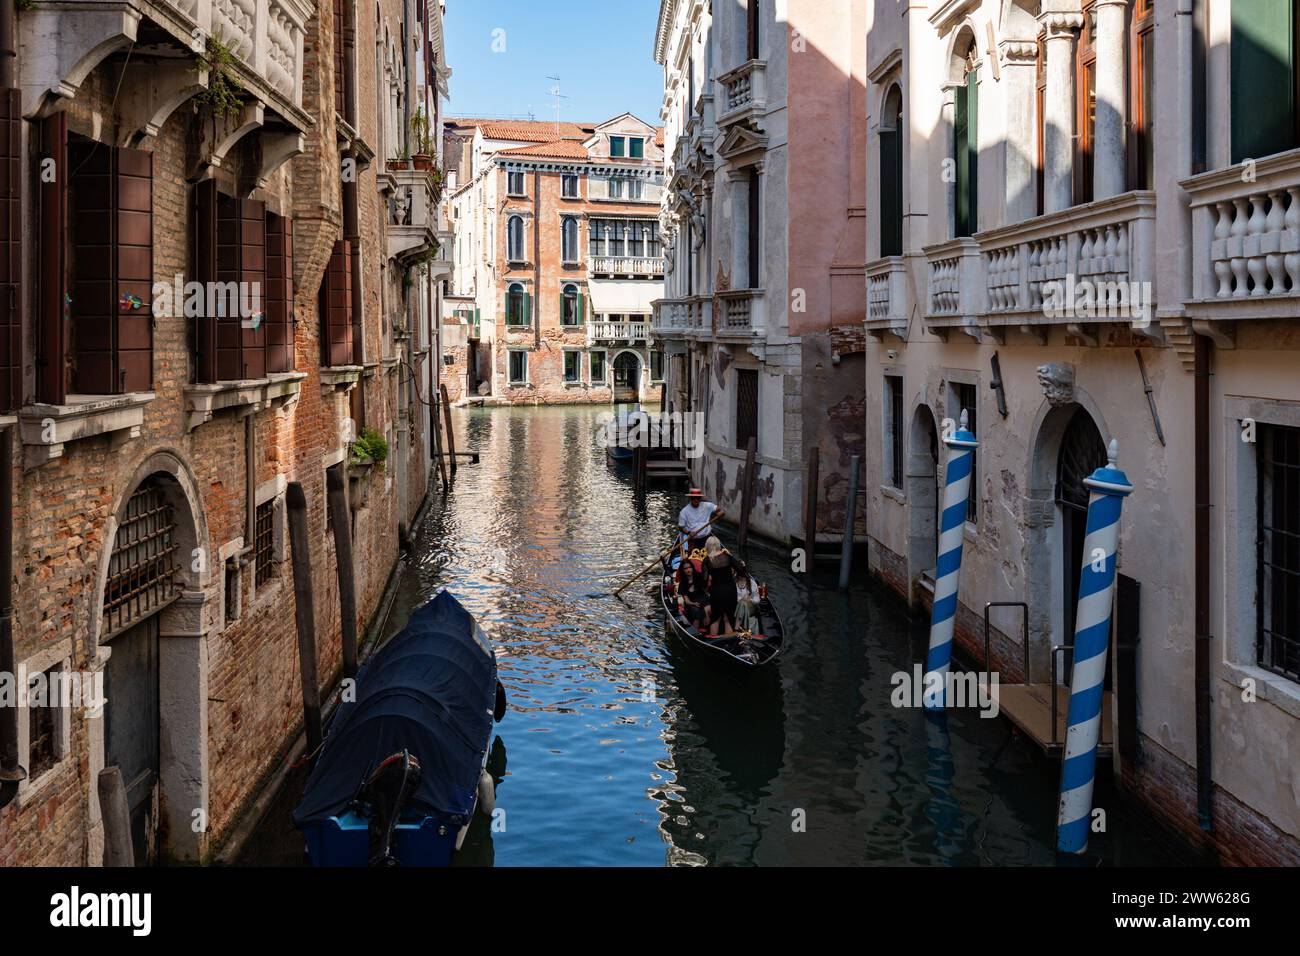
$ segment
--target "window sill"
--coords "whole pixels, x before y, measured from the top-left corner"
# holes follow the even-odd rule
[[[271,373],[267,378],[205,384],[195,384],[184,387],[185,408],[188,416],[187,431],[191,431],[214,418],[217,412],[239,408],[248,414],[297,401],[306,372]]]
[[[514,199],[527,199],[528,195],[525,193],[521,193],[507,192],[507,198]]]
[[[900,504],[906,504],[906,496],[902,490],[891,485],[883,484],[880,487],[881,494],[886,498],[892,499]]]
[[[63,456],[65,444],[102,435],[111,435],[110,447],[115,450],[128,440],[139,437],[145,406],[155,399],[154,392],[104,396],[68,395],[63,405],[35,404],[24,407],[19,414],[20,426],[28,467],[35,467]]]
[[[586,383],[578,381],[566,381],[564,384],[565,388],[570,389],[576,389],[589,388],[590,386]]]
[[[1248,679],[1253,681],[1257,700],[1270,703],[1293,718],[1300,718],[1300,685],[1272,671],[1258,666],[1239,664],[1229,661],[1224,661],[1225,678],[1234,688],[1236,693],[1241,694],[1243,681]]]
[[[532,383],[528,382],[508,382],[508,387],[512,389],[531,389],[534,387]]]
[[[336,390],[349,391],[360,379],[363,372],[363,367],[359,365],[344,365],[342,366],[324,367],[320,368],[320,380],[322,391]]]

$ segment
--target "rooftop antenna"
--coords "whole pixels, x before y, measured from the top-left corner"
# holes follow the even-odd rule
[[[570,98],[561,93],[561,78],[557,75],[548,75],[547,78],[555,81],[553,87],[549,90],[549,94],[555,98],[556,121],[556,138],[560,139],[560,127],[561,99]]]

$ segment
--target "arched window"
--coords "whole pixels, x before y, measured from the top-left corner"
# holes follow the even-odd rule
[[[1096,119],[1096,56],[1097,6],[1092,0],[1085,0],[1082,9],[1084,24],[1077,43],[1075,65],[1076,127],[1074,173],[1075,177],[1073,198],[1075,205],[1090,202],[1093,196],[1094,143]]]
[[[578,247],[579,243],[578,223],[576,218],[567,216],[562,218],[562,262],[567,263],[574,263],[578,261],[579,255]]]
[[[511,283],[508,289],[506,299],[506,317],[507,325],[527,325],[529,321],[528,315],[529,309],[529,300],[522,283]]]
[[[968,237],[978,230],[978,77],[976,67],[977,50],[973,36],[968,30],[966,36],[958,41],[957,54],[962,62],[958,68],[965,83],[955,88],[953,156],[955,171],[954,237]]]
[[[522,216],[511,216],[508,221],[507,232],[507,252],[508,260],[512,262],[524,262],[524,226]]]
[[[575,284],[570,283],[563,286],[561,300],[562,309],[561,320],[562,325],[571,326],[582,325],[584,314],[583,297]]]
[[[893,85],[886,96],[880,122],[879,145],[880,207],[880,257],[902,255],[903,184],[902,163],[902,101],[900,87]]]

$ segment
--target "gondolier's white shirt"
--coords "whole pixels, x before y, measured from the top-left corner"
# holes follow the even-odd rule
[[[691,534],[695,537],[706,536],[712,534],[712,517],[717,509],[717,505],[711,502],[702,502],[699,506],[687,505],[680,511],[678,522],[679,526],[684,529],[686,533]],[[707,521],[708,527],[701,528]]]

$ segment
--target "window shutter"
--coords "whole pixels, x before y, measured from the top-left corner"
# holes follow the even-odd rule
[[[1293,3],[1274,0],[1234,0],[1231,4],[1230,91],[1232,162],[1237,163],[1249,158],[1258,158],[1288,149],[1297,144],[1295,117],[1297,105],[1294,100],[1296,59],[1294,45]]]
[[[293,371],[295,358],[293,264],[293,220],[268,212],[266,223],[266,320],[265,333],[266,369],[268,373]]]
[[[968,202],[970,166],[968,126],[968,86],[956,89],[954,109],[955,183],[955,209],[954,237],[968,236],[970,232],[970,211]]]
[[[23,403],[23,382],[21,302],[22,251],[21,166],[21,90],[4,88],[0,93],[0,406],[6,411],[18,409]]]
[[[974,70],[967,74],[966,90],[967,112],[968,200],[969,215],[968,224],[971,235],[978,231],[978,166],[979,158],[978,135],[978,75]]]
[[[224,292],[220,297],[226,308],[216,316],[216,359],[218,382],[260,378],[265,375],[265,300],[260,298],[265,289],[265,203],[217,194],[216,277],[222,289],[235,289],[234,297]],[[259,299],[253,311],[262,313],[244,318],[245,304],[252,305],[251,290],[246,299],[244,290],[259,289]]]
[[[50,159],[55,176],[51,182],[38,174],[40,213],[40,322],[36,363],[36,395],[39,402],[61,404],[66,400],[65,282],[65,259],[67,220],[67,146],[66,113],[60,110],[40,122],[41,160]]]
[[[91,394],[114,394],[148,390],[152,383],[152,152],[88,143],[69,149],[69,161],[75,172],[73,220],[75,232],[72,269],[71,314],[75,348],[73,390]]]
[[[324,288],[323,310],[325,361],[326,366],[344,366],[350,364],[352,357],[351,274],[351,243],[344,238],[335,242],[328,264]]]
[[[217,256],[216,247],[217,225],[217,189],[214,180],[204,180],[195,185],[193,203],[194,252],[193,273],[195,280],[206,289],[217,280]],[[209,315],[205,302],[195,319],[196,380],[200,383],[209,384],[219,381],[217,366],[217,317]]]
[[[577,295],[576,320],[578,324],[585,324],[585,296],[580,290]]]
[[[527,325],[531,323],[531,312],[532,292],[525,292],[523,296],[523,320],[522,324]]]
[[[880,174],[880,214],[881,218],[880,253],[881,257],[901,255],[901,165],[898,146],[902,142],[898,129],[881,130],[879,136]]]

